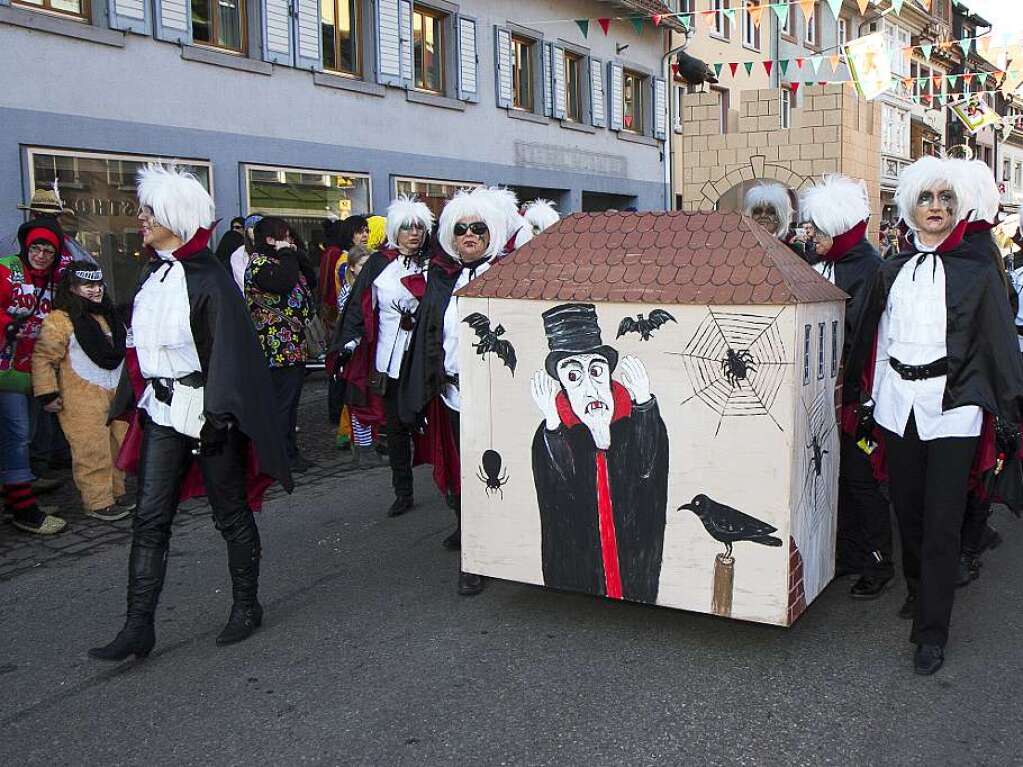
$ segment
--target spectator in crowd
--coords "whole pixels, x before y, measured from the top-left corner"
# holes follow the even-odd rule
[[[230,268],[230,260],[231,256],[245,241],[245,219],[241,217],[236,217],[231,220],[230,227],[220,240],[215,253],[217,260],[221,262],[226,268]]]
[[[33,477],[29,461],[32,354],[44,320],[50,311],[55,288],[68,261],[64,245],[64,234],[53,217],[30,220],[18,229],[19,253],[0,259],[0,465],[5,507],[15,527],[26,532],[43,535],[57,534],[67,526],[65,521],[40,509],[32,486]]]
[[[53,311],[45,318],[32,357],[32,382],[36,398],[48,412],[56,413],[71,445],[73,475],[81,496],[86,515],[106,521],[114,521],[126,517],[135,504],[125,496],[124,475],[113,466],[127,427],[122,421],[107,422],[111,402],[119,380],[124,360],[126,329],[105,290],[102,270],[92,262],[76,261],[69,265],[57,290]]]
[[[230,267],[232,275],[240,291],[245,292],[245,274],[254,250],[254,228],[264,217],[257,213],[247,217],[244,222],[244,242],[230,255]]]
[[[298,407],[306,372],[305,324],[314,314],[314,302],[309,283],[287,222],[277,217],[265,217],[254,228],[254,251],[245,275],[245,294],[261,345],[269,365],[276,397],[278,425],[285,440],[292,472],[300,473],[308,470],[311,465],[298,451],[296,433]]]
[[[321,305],[322,318],[329,332],[337,319],[337,297],[344,280],[344,274],[347,262],[347,252],[355,245],[366,245],[369,235],[367,219],[360,215],[352,215],[340,221],[325,222],[325,247],[320,261],[319,280],[319,294]]]
[[[788,189],[780,183],[770,182],[761,182],[752,186],[746,191],[743,201],[743,213],[751,218],[782,242],[788,241],[794,213],[794,208]]]
[[[366,467],[379,464],[374,447],[373,429],[371,425],[364,423],[345,406],[342,411],[338,432],[339,438],[346,432],[351,435],[353,458],[357,467]],[[364,245],[355,245],[348,251],[345,278],[337,298],[337,315],[342,316],[354,283],[371,254]]]

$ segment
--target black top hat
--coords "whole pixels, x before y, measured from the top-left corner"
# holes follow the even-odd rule
[[[618,352],[611,347],[603,344],[594,304],[564,304],[552,308],[542,314],[545,332],[547,336],[550,350],[545,361],[545,369],[551,377],[557,379],[557,366],[560,361],[569,356],[592,353],[605,356],[612,372],[615,368],[618,360]]]

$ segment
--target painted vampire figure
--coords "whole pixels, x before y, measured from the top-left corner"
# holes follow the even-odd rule
[[[456,530],[442,542],[450,550],[459,550],[461,545],[459,422],[461,403],[459,384],[459,346],[460,324],[456,291],[487,271],[509,243],[508,216],[490,189],[479,188],[469,192],[459,192],[444,208],[440,217],[437,235],[439,245],[429,267],[425,293],[419,304],[411,346],[405,360],[400,381],[400,403],[402,421],[425,430],[421,438],[423,460],[432,463],[434,480],[457,516]],[[458,593],[465,596],[478,594],[485,584],[479,575],[465,572],[459,569]]]
[[[913,621],[911,640],[916,646],[913,665],[917,674],[934,674],[944,662],[959,562],[961,533],[972,466],[988,445],[1009,456],[1019,450],[1018,424],[1023,400],[1023,363],[1013,330],[1012,314],[1002,277],[984,249],[965,238],[970,188],[962,173],[949,161],[927,156],[902,171],[895,195],[901,217],[909,229],[909,250],[884,263],[869,295],[849,358],[844,387],[846,402],[860,402],[859,433],[883,439],[892,501],[899,523],[908,596],[899,615]]]
[[[800,198],[799,227],[806,257],[814,266],[815,270],[850,296],[845,312],[844,335],[846,352],[858,325],[868,294],[882,262],[877,251],[865,237],[870,209],[866,191],[862,183],[836,174],[825,176],[822,182],[804,191]],[[840,463],[836,573],[860,575],[849,594],[856,599],[878,598],[893,577],[892,550],[892,528],[888,501],[881,494],[869,454],[857,444],[855,407],[844,408]]]
[[[399,419],[399,381],[402,365],[411,341],[419,302],[426,291],[427,245],[434,218],[429,208],[418,200],[403,195],[390,202],[386,221],[387,244],[370,256],[354,284],[339,322],[332,349],[338,356],[347,404],[360,423],[378,428],[386,426],[388,453],[395,499],[388,511],[388,517],[401,515],[413,507],[413,450],[410,428]]]
[[[544,583],[551,587],[649,603],[657,600],[666,518],[668,466],[668,435],[642,362],[632,356],[621,359],[621,384],[611,379],[620,359],[617,350],[602,343],[595,307],[590,304],[564,304],[542,313],[549,349],[544,369],[532,378],[532,395],[544,418],[532,443],[532,465],[540,516]]]
[[[207,247],[214,215],[213,200],[195,177],[170,166],[150,165],[138,173],[139,231],[150,258],[134,300],[129,343],[120,385],[111,407],[111,415],[132,421],[118,459],[119,468],[138,473],[138,491],[130,556],[125,625],[110,644],[89,650],[90,656],[108,661],[147,656],[155,644],[154,615],[166,572],[171,527],[180,499],[205,494],[210,502],[214,523],[226,542],[233,600],[229,621],[216,640],[221,646],[246,639],[262,622],[262,609],[257,598],[261,545],[252,509],[260,506],[263,492],[275,478],[290,492],[292,485],[284,444],[269,413],[275,412],[268,368],[243,298],[228,273]]]

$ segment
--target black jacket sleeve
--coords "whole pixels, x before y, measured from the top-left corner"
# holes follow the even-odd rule
[[[297,251],[288,248],[277,251],[275,260],[273,256],[266,264],[252,267],[252,280],[260,290],[281,295],[288,295],[298,282],[300,274],[300,268]]]

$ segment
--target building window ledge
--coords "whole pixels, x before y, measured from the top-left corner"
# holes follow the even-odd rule
[[[659,146],[659,141],[653,137],[624,131],[619,131],[618,134],[619,139],[627,142],[641,144],[654,147]]]
[[[125,32],[94,26],[86,22],[67,18],[61,18],[53,15],[25,9],[0,6],[0,23],[83,40],[113,47],[125,47]]]
[[[591,134],[596,134],[596,129],[594,126],[574,121],[562,119],[560,121],[561,127],[570,130]]]
[[[181,59],[209,64],[262,75],[271,75],[273,67],[271,63],[259,60],[250,59],[242,55],[228,53],[215,50],[205,47],[185,45],[181,49]]]
[[[313,76],[315,85],[380,97],[385,96],[386,86],[354,78],[326,72],[315,72]]]
[[[508,108],[507,113],[509,118],[527,121],[539,124],[546,125],[550,122],[546,116],[520,109]]]
[[[415,90],[407,90],[406,95],[407,101],[442,108],[460,111],[465,111],[465,103],[459,100],[438,94]]]

